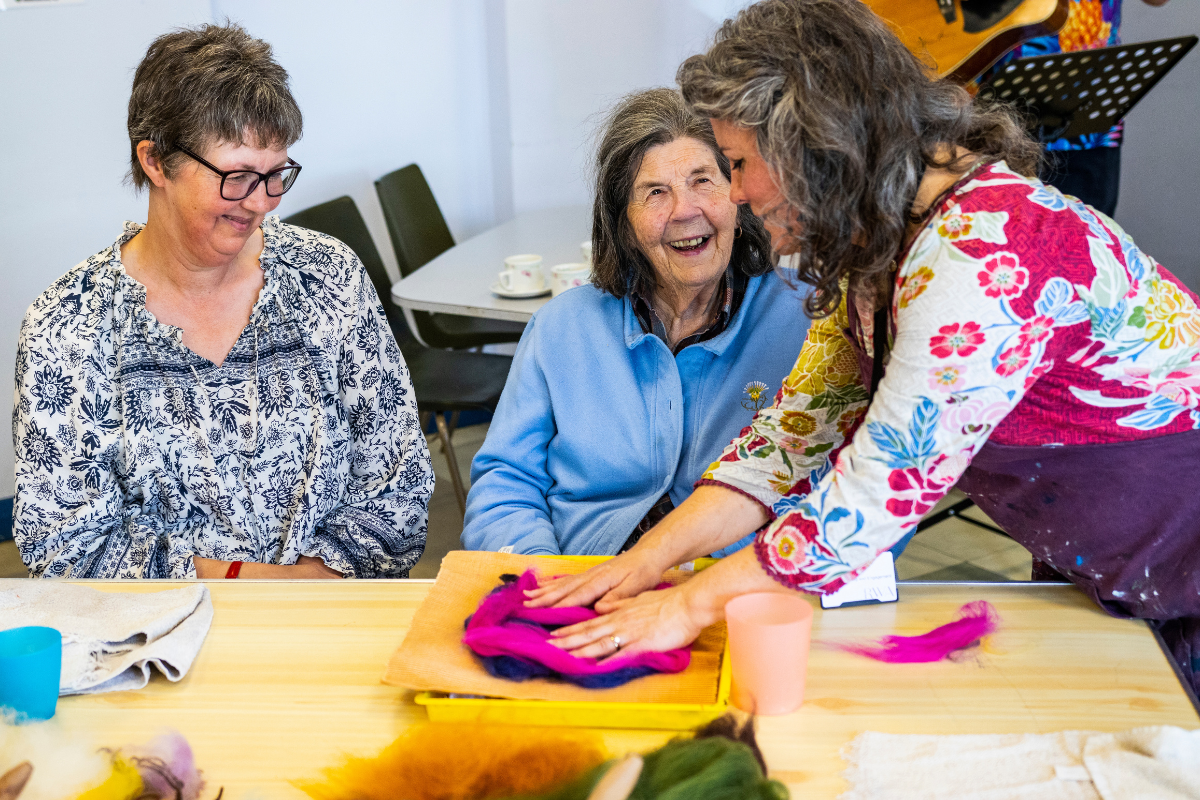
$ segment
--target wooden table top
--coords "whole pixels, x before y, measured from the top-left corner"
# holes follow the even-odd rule
[[[845,789],[838,752],[856,734],[866,730],[938,734],[1040,732],[1074,729],[1113,731],[1157,723],[1199,728],[1200,721],[1144,622],[1110,619],[1071,586],[1018,584],[901,584],[901,603],[816,612],[804,707],[791,716],[759,718],[759,740],[773,775],[790,786],[794,798],[832,798]],[[372,754],[426,715],[408,692],[379,682],[388,658],[401,641],[432,581],[258,581],[210,581],[216,618],[190,674],[174,685],[158,675],[141,691],[61,698],[55,724],[92,736],[98,745],[116,746],[145,741],[166,727],[180,730],[189,741],[212,789],[224,785],[227,797],[304,797],[289,781],[314,777],[344,753]],[[822,646],[821,642],[870,640],[889,633],[916,634],[950,620],[961,604],[980,599],[992,601],[1001,615],[1001,631],[959,660],[917,665],[885,665]],[[602,731],[603,739],[614,754],[654,748],[676,734],[658,731]],[[86,582],[103,591],[152,592],[181,584],[156,582]],[[0,581],[0,590],[17,582]]]
[[[549,294],[521,300],[501,298],[489,290],[497,281],[506,257],[517,254],[534,253],[542,256],[546,287],[550,286],[550,269],[557,264],[581,262],[581,244],[591,238],[591,209],[587,206],[571,206],[525,212],[446,251],[392,287],[392,299],[404,309],[457,314],[527,323],[534,312],[551,299]]]

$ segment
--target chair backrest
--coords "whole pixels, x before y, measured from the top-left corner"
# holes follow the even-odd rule
[[[407,276],[443,252],[453,247],[455,243],[434,196],[418,165],[411,164],[384,176],[375,182],[376,188],[402,276]]]
[[[391,296],[391,281],[384,264],[363,219],[352,198],[346,195],[296,213],[284,219],[286,223],[303,227],[333,236],[351,248],[362,262],[380,298],[394,333],[401,344],[408,344],[405,340],[411,338],[401,310],[395,306]]]

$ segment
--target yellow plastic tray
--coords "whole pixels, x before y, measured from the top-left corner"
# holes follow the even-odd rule
[[[456,698],[440,692],[422,692],[416,695],[414,702],[425,707],[430,720],[437,722],[474,722],[550,726],[682,730],[696,728],[724,714],[728,709],[731,677],[728,644],[726,639],[719,670],[716,702],[709,704],[669,704],[520,700],[496,698]],[[694,570],[699,571],[714,563],[715,559],[699,559],[694,562]],[[570,560],[600,562],[608,558],[598,556],[574,556]]]

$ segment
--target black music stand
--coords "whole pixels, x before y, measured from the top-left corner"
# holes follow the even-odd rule
[[[1060,138],[1105,132],[1125,116],[1129,111],[1198,41],[1196,35],[1119,46],[1016,59],[992,74],[979,89],[978,99],[1012,103],[1027,115],[1040,140],[1045,142]]]

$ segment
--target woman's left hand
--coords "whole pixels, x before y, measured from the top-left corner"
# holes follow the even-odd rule
[[[695,640],[704,627],[717,621],[695,607],[685,585],[662,590],[648,590],[634,597],[614,601],[615,610],[594,619],[556,630],[549,642],[579,657],[606,658],[620,654],[628,656],[643,652],[660,652],[687,646]],[[619,648],[614,638],[619,639]]]

